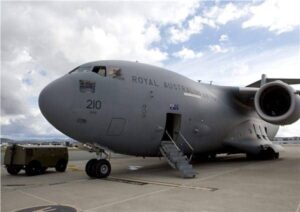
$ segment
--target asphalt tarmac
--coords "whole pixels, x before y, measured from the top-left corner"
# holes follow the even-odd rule
[[[280,159],[267,161],[255,161],[247,160],[244,155],[221,156],[215,161],[193,163],[193,165],[198,174],[195,179],[182,179],[177,171],[171,168],[164,159],[152,158],[141,158],[118,155],[113,155],[111,160],[112,170],[110,177],[104,180],[88,178],[84,170],[86,161],[94,156],[90,153],[81,151],[69,151],[70,159],[67,171],[63,173],[58,173],[50,169],[43,175],[28,177],[23,171],[17,176],[9,176],[2,165],[1,172],[1,211],[88,211],[107,211],[128,212],[135,211],[139,212],[148,211],[190,211],[217,212],[221,211],[290,212],[300,211],[300,145],[284,145],[285,151],[281,153]]]

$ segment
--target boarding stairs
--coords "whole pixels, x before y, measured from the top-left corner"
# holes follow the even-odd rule
[[[171,167],[180,171],[182,177],[185,178],[194,178],[197,174],[190,163],[189,162],[191,158],[192,157],[189,158],[185,155],[184,154],[171,137],[167,131],[166,132],[166,133],[170,139],[171,140],[167,140],[161,141],[160,150],[161,154],[165,157]],[[193,152],[193,149],[181,133],[178,134],[181,136],[191,149]]]

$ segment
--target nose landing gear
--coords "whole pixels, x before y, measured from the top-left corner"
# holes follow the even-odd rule
[[[111,166],[109,161],[105,159],[90,159],[86,165],[85,170],[88,176],[92,178],[104,178],[108,177],[111,171]]]
[[[97,149],[95,151],[97,155],[98,159],[92,159],[87,162],[85,169],[87,175],[92,178],[105,178],[109,176],[111,171],[111,167],[110,163],[107,159],[109,155],[102,149]],[[104,154],[104,158],[103,156]]]

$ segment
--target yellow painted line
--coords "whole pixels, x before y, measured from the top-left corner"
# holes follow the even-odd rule
[[[73,171],[83,171],[80,169],[75,165],[70,164],[72,165],[68,165],[68,170]]]
[[[72,167],[68,168],[68,170],[73,172],[74,171],[82,171],[82,170],[75,167],[73,167],[75,168]]]

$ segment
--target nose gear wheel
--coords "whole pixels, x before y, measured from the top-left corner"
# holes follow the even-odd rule
[[[109,176],[111,171],[111,166],[109,161],[105,159],[98,159],[100,160],[95,159],[90,159],[86,165],[85,170],[88,176],[92,178],[105,178]]]

